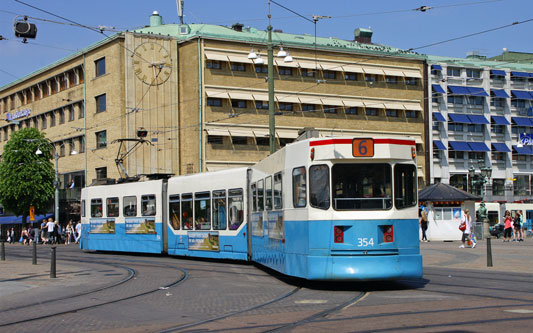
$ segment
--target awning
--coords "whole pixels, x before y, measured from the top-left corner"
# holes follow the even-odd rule
[[[403,72],[399,70],[387,69],[382,70],[384,71],[385,75],[392,76],[402,77],[405,76]]]
[[[229,136],[229,132],[228,129],[224,128],[206,128],[206,131],[208,135],[223,136]]]
[[[342,99],[344,100],[342,100],[345,106],[350,107],[364,107],[364,103],[362,101],[352,100]]]
[[[363,68],[364,67],[353,65],[342,65],[344,72],[363,73],[364,73]]]
[[[495,124],[500,125],[510,125],[510,122],[503,116],[491,116],[492,120]]]
[[[511,71],[511,76],[516,77],[524,77],[529,78],[529,73],[523,72]]]
[[[291,130],[277,129],[276,132],[276,136],[279,138],[285,138],[294,139],[298,137],[298,131],[296,130]]]
[[[320,98],[318,97],[300,96],[299,95],[299,99],[302,104],[322,104],[322,102]]]
[[[206,59],[209,60],[224,61],[228,61],[228,59],[227,54],[212,52],[205,52]]]
[[[234,55],[228,55],[230,62],[243,63],[252,63],[252,60],[247,58],[246,56]]]
[[[335,63],[320,62],[319,64],[320,66],[323,70],[334,71],[343,71],[343,68],[341,64]]]
[[[458,141],[449,141],[449,144],[452,148],[452,150],[459,151],[471,151],[471,147],[467,144],[469,143]]]
[[[252,100],[254,99],[252,95],[252,93],[246,92],[242,92],[230,91],[232,92],[228,92],[230,99],[237,100]]]
[[[299,105],[300,101],[299,98],[295,95],[278,94],[274,95],[278,102],[287,103],[298,103]]]
[[[438,84],[432,84],[432,88],[434,92],[439,93],[445,94],[445,90]]]
[[[320,68],[320,65],[314,62],[298,60],[298,64],[300,68],[309,69],[315,69]]]
[[[489,95],[483,88],[473,87],[466,87],[470,94],[470,95],[475,96],[489,96]]]
[[[460,86],[450,86],[449,84],[448,88],[452,94],[459,95],[470,95],[470,93],[467,88],[468,87]]]
[[[229,96],[227,92],[225,91],[209,89],[206,89],[206,93],[207,97],[229,99]]]
[[[468,117],[467,115],[461,114],[448,113],[448,115],[450,119],[452,122],[461,123],[471,123],[471,121]]]
[[[446,148],[444,144],[443,145],[442,141],[438,140],[433,140],[433,143],[437,151],[438,150],[446,150]]]
[[[527,91],[511,90],[512,96],[518,99],[532,100],[533,98],[533,96]]]
[[[369,67],[363,67],[363,70],[365,74],[371,74],[380,75],[384,75],[384,73],[382,69]]]
[[[520,155],[533,155],[533,152],[530,146],[527,146],[519,147],[515,145],[512,146],[512,147],[515,152]]]
[[[384,102],[368,100],[364,100],[363,102],[367,108],[373,108],[384,109],[385,107],[383,103]]]
[[[285,62],[285,61],[281,59],[275,59],[275,64],[279,67],[291,67],[295,68],[299,67],[298,62],[294,61],[290,62]]]
[[[403,72],[406,77],[417,78],[422,78],[421,74],[420,73],[418,70],[403,70]]]
[[[516,125],[529,127],[533,127],[533,123],[531,122],[529,118],[521,117],[512,117],[512,123],[513,121]]]
[[[491,144],[493,149],[493,151],[502,152],[511,152],[511,151],[507,146],[506,144],[502,143],[493,143]]]
[[[404,106],[406,110],[415,111],[422,111],[422,107],[417,103],[404,103],[403,106]]]
[[[442,67],[441,65],[433,64],[435,65],[431,65],[431,68],[434,70],[438,70],[442,71]]]
[[[504,91],[506,90],[492,89],[491,88],[491,92],[493,96],[503,98],[510,98],[510,96]]]
[[[321,98],[322,103],[325,105],[341,106],[345,106],[344,105],[343,101],[339,98]]]
[[[476,124],[490,124],[490,123],[484,116],[480,115],[468,115],[468,117],[471,121],[471,123]]]
[[[433,117],[434,117],[436,121],[445,122],[446,120],[442,114],[438,112],[433,112]]]
[[[267,93],[258,93],[254,92],[253,95],[254,100],[259,101],[269,101],[269,97]]]
[[[384,105],[386,109],[393,110],[404,110],[404,105],[399,103],[389,103],[385,102]]]
[[[252,131],[255,137],[268,137],[269,135],[269,129],[253,129]]]
[[[0,216],[0,224],[21,224],[22,222],[22,217],[20,216]],[[28,216],[27,215],[26,222],[27,223],[37,223],[40,225],[43,219],[47,219],[51,217],[54,217],[54,214],[47,214],[43,215],[39,215],[35,216],[35,218],[33,222],[30,221],[30,217]]]
[[[470,146],[471,150],[471,151],[480,152],[485,152],[490,151],[490,150],[485,143],[481,142],[469,142],[468,145]]]
[[[490,72],[492,75],[497,76],[506,76],[506,74],[504,70],[495,70],[491,69]]]

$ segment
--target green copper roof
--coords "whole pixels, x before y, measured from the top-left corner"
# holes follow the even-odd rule
[[[520,52],[508,51],[504,51],[502,54],[488,59],[492,60],[509,62],[528,63],[533,63],[533,53]]]
[[[267,31],[263,31],[252,27],[245,28],[241,31],[237,31],[225,26],[221,26],[205,24],[190,24],[186,25],[172,24],[167,24],[159,26],[142,28],[134,31],[138,33],[163,35],[175,37],[179,40],[184,40],[196,37],[200,37],[231,40],[252,43],[266,43],[267,39]],[[377,44],[366,44],[334,38],[316,37],[317,48],[324,49],[334,49],[346,51],[354,51],[382,55],[396,55],[402,57],[421,57],[417,53]],[[314,35],[307,34],[301,35],[278,32],[272,32],[273,44],[281,44],[289,46],[311,47],[315,47],[315,39]]]
[[[533,63],[518,63],[507,61],[499,61],[486,59],[466,58],[458,58],[439,56],[430,55],[426,55],[427,61],[430,63],[445,63],[458,66],[471,67],[487,67],[495,69],[506,69],[521,70],[533,72]]]

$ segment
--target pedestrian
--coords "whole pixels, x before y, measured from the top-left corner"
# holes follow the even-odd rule
[[[48,244],[52,244],[54,241],[53,237],[54,231],[54,223],[52,218],[49,218],[47,224],[46,223],[47,231],[47,242]]]
[[[15,235],[15,231],[13,226],[9,231],[8,234],[8,242],[11,244],[15,243],[16,240]]]
[[[513,233],[513,241],[519,241],[520,232],[521,228],[520,221],[520,215],[518,211],[516,211],[513,219],[513,223],[512,227],[514,232]]]
[[[48,242],[47,233],[47,220],[45,219],[43,219],[41,225],[40,224],[41,235],[43,236],[41,236],[43,244],[45,244]]]
[[[73,223],[72,220],[70,220],[66,227],[66,232],[65,245],[67,245],[71,243],[71,238],[73,238],[74,232],[73,226],[72,223]]]
[[[21,234],[22,241],[22,245],[26,245],[28,243],[29,246],[29,237],[28,232],[26,227],[24,227]]]
[[[419,222],[422,232],[422,241],[424,242],[428,242],[426,234],[426,232],[428,228],[428,223],[427,212],[424,210],[422,210],[421,215]]]
[[[471,241],[472,225],[472,219],[469,213],[469,209],[465,209],[462,218],[461,224],[464,224],[465,228],[464,228],[461,240],[462,244],[459,248],[465,248],[465,243],[468,247],[472,242],[471,248],[475,248],[476,244]]]
[[[54,244],[58,244],[60,241],[60,229],[58,221],[54,221],[53,234],[53,242]]]
[[[81,237],[81,233],[82,229],[81,221],[78,221],[76,224],[75,230],[76,232],[76,236],[75,243],[78,244]]]
[[[38,223],[36,223],[34,224],[33,233],[33,241],[37,244],[41,243],[40,242],[41,229]]]
[[[523,215],[522,210],[519,210],[518,212],[520,220],[519,237],[519,241],[523,241],[523,237],[524,233],[523,228],[524,230],[524,219]]]
[[[512,221],[511,216],[509,210],[507,210],[505,211],[504,220],[504,238],[503,242],[509,242],[512,236]]]

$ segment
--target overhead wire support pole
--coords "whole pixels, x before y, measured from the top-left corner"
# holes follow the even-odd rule
[[[272,28],[270,21],[271,20],[270,5],[270,0],[269,2],[269,15],[268,13],[269,24],[267,28],[268,40],[267,48],[268,68],[268,82],[269,114],[269,138],[270,154],[272,154],[277,150],[275,136],[275,120],[274,87],[274,78],[273,71],[274,73],[273,58]]]

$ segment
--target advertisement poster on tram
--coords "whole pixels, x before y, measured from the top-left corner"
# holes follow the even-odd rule
[[[188,235],[188,250],[214,251],[219,251],[219,236],[218,232],[188,232],[187,237]]]
[[[137,218],[125,218],[125,230],[126,234],[156,234],[155,222],[155,218],[141,218],[135,217]]]
[[[90,219],[90,233],[110,234],[114,234],[115,232],[115,219],[103,218],[93,218],[95,219]]]
[[[268,226],[268,237],[270,238],[279,239],[283,239],[284,237],[284,224],[283,213],[280,211],[274,211],[268,213],[268,222],[267,220]]]
[[[251,218],[252,228],[252,235],[255,236],[262,236],[264,235],[263,224],[263,212],[259,212],[261,213],[253,213]]]

